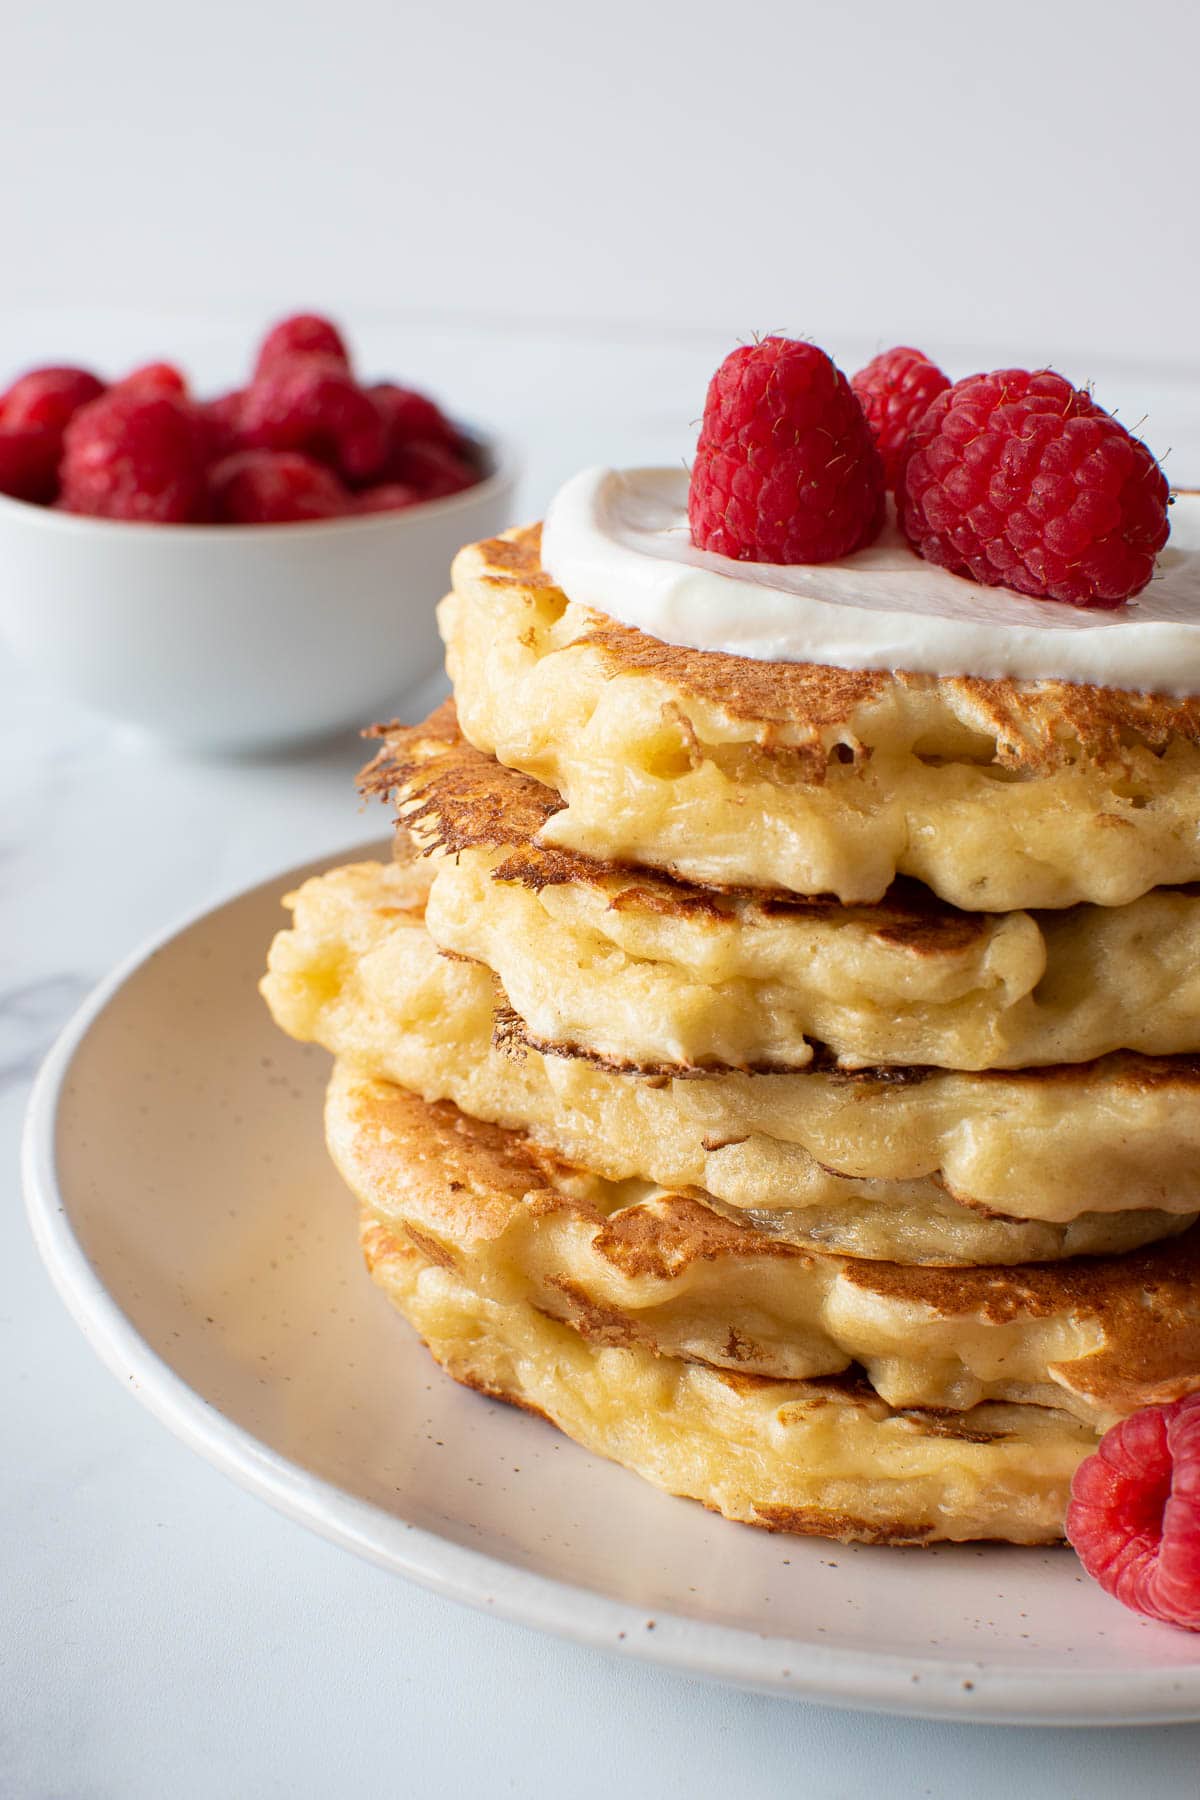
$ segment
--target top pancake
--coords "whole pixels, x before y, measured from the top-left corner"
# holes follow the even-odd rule
[[[858,903],[880,900],[898,873],[915,876],[960,908],[989,911],[1061,907],[1083,900],[1118,906],[1155,886],[1200,879],[1200,702],[1071,684],[844,671],[813,664],[770,663],[670,646],[568,601],[539,565],[539,528],[531,526],[461,550],[440,619],[463,730],[476,746],[555,788],[567,803],[547,824],[543,841],[612,860],[648,863],[710,885],[770,888]]]

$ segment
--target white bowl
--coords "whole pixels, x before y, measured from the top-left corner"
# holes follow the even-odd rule
[[[503,443],[468,431],[487,474],[466,492],[397,512],[338,520],[257,526],[162,526],[77,517],[0,496],[0,626],[16,652],[66,696],[177,745],[208,750],[246,750],[313,738],[387,713],[402,691],[433,671],[441,655],[433,608],[447,587],[450,561],[462,544],[492,535],[511,523],[516,464]]]

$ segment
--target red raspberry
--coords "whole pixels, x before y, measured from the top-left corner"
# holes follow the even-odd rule
[[[375,513],[404,510],[419,502],[422,497],[413,487],[401,483],[389,482],[376,485],[363,491],[356,499],[355,510],[360,513]]]
[[[4,434],[0,453],[0,492],[45,505],[54,499],[58,488],[58,469],[64,429],[75,412],[105,392],[102,383],[88,371],[70,367],[36,368],[18,379],[0,400],[0,429]]]
[[[145,393],[158,393],[186,397],[188,393],[187,379],[176,366],[163,362],[155,362],[140,366],[125,376],[115,385],[124,390],[135,390]]]
[[[1088,1573],[1110,1594],[1135,1611],[1193,1630],[1200,1630],[1200,1393],[1164,1406],[1143,1409],[1107,1431],[1097,1450],[1076,1470],[1066,1520],[1066,1533]]]
[[[769,336],[758,343],[737,348],[723,361],[710,382],[689,490],[688,513],[694,544],[736,559],[776,563],[824,562],[845,555],[873,539],[882,523],[884,497],[883,468],[864,414],[846,379],[826,355],[812,344]]]
[[[406,444],[415,440],[443,442],[455,449],[459,441],[457,432],[434,401],[420,392],[384,382],[373,385],[369,391],[384,420],[388,438],[389,457]]]
[[[12,426],[0,422],[0,493],[28,502],[47,505],[55,496],[58,480],[58,463],[61,445],[60,433],[41,426]]]
[[[319,316],[302,314],[284,319],[268,332],[260,348],[255,371],[256,377],[281,359],[289,359],[298,355],[315,355],[335,359],[348,369],[350,365],[350,356],[340,332],[330,321]]]
[[[220,522],[239,524],[284,523],[338,517],[351,510],[351,499],[332,472],[299,453],[252,450],[228,456],[209,472],[212,516]]]
[[[461,492],[477,484],[480,479],[479,473],[463,454],[440,441],[417,440],[402,446],[389,461],[388,471],[389,481],[412,488],[421,500],[437,499]]]
[[[99,397],[104,391],[104,384],[89,371],[71,367],[46,367],[33,370],[18,379],[0,400],[0,421],[8,427],[37,427],[61,434],[68,421],[80,407]]]
[[[207,516],[204,440],[195,408],[173,394],[120,387],[112,390],[78,411],[65,431],[61,470],[63,507],[71,512],[116,519],[162,523],[199,522]]]
[[[208,442],[210,458],[215,461],[232,453],[236,449],[245,390],[238,389],[215,397],[198,405]]]
[[[886,485],[894,489],[902,452],[910,432],[933,399],[952,384],[942,370],[919,351],[909,347],[895,347],[876,356],[851,379],[851,387],[860,401],[883,461]]]
[[[935,397],[910,435],[895,489],[900,522],[914,549],[924,558],[980,582],[1080,606],[1115,607],[1145,588],[1168,534],[1168,485],[1150,451],[1083,393],[1054,372],[1010,370],[972,376]]]
[[[255,379],[243,398],[239,437],[244,448],[301,451],[334,467],[350,481],[368,481],[382,470],[387,448],[385,426],[370,395],[358,387],[344,365],[331,357],[305,356],[275,358]]]

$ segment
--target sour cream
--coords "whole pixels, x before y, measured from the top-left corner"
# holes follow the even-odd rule
[[[623,470],[592,468],[568,480],[550,506],[543,532],[542,565],[570,599],[668,643],[765,661],[812,662],[853,670],[891,670],[1025,680],[1048,679],[1179,695],[1200,694],[1200,495],[1178,494],[1171,511],[1171,535],[1149,587],[1118,610],[1085,610],[977,584],[925,562],[907,545],[891,517],[874,545],[831,563],[781,566],[737,561],[694,547],[686,514],[688,478],[684,469],[646,468]]]

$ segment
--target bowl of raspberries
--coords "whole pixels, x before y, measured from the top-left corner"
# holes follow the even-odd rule
[[[197,397],[177,367],[152,362],[112,382],[76,367],[40,367],[21,376],[0,397],[0,624],[17,653],[71,698],[179,745],[226,752],[316,738],[386,710],[441,659],[434,612],[457,548],[510,524],[516,468],[498,439],[449,417],[429,395],[396,381],[360,379],[341,331],[328,319],[306,314],[287,318],[266,333],[245,386],[212,398]]]

